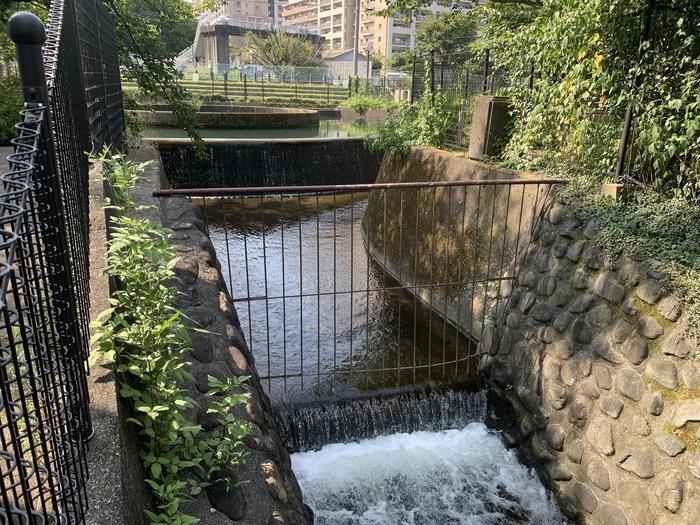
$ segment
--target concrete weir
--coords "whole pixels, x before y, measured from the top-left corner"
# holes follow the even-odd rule
[[[375,182],[384,154],[371,152],[366,147],[362,138],[319,138],[315,139],[282,139],[270,140],[248,139],[205,139],[205,148],[208,158],[201,157],[189,139],[156,139],[152,141],[159,153],[172,188],[188,188],[342,184]]]
[[[319,112],[314,110],[295,108],[281,108],[261,106],[235,106],[211,103],[207,103],[198,108],[197,115],[198,121],[201,126],[207,128],[264,129],[278,129],[308,127],[319,126]],[[170,109],[169,105],[156,105],[149,109],[134,110],[130,112],[136,116],[141,124],[145,126],[164,127],[180,127],[179,119]]]
[[[388,154],[376,179],[378,183],[391,183],[512,180],[513,184],[404,189],[400,191],[372,192],[363,224],[363,236],[371,256],[403,285],[414,291],[420,300],[475,341],[480,340],[482,319],[493,316],[498,303],[492,292],[509,284],[517,263],[527,246],[531,230],[542,209],[550,189],[550,184],[526,185],[517,182],[534,179],[534,175],[526,172],[491,167],[435,148],[416,147],[406,156]],[[425,286],[420,283],[455,283],[463,283],[458,287]],[[397,217],[396,221],[383,221],[385,217]]]

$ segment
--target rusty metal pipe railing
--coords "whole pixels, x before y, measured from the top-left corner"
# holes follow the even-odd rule
[[[175,197],[179,196],[192,197],[223,197],[230,196],[284,194],[313,193],[358,192],[364,192],[372,190],[401,188],[405,189],[418,188],[430,188],[476,186],[525,185],[552,185],[569,184],[569,179],[554,178],[550,179],[504,179],[461,181],[435,181],[357,184],[296,186],[243,187],[229,188],[194,188],[164,189],[153,191],[153,197]]]
[[[308,401],[306,394],[318,395],[344,388],[381,389],[434,382],[462,382],[475,376],[475,362],[486,350],[477,346],[487,325],[499,323],[502,284],[513,282],[551,188],[569,180],[541,178],[268,187],[172,189],[153,192],[156,197],[188,197],[201,206],[207,231],[216,250],[232,301],[241,307],[238,312],[261,373],[261,380],[274,400]]]

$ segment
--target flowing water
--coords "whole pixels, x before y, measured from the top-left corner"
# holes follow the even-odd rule
[[[199,131],[202,138],[221,139],[292,139],[315,138],[335,138],[364,137],[370,128],[365,121],[360,120],[355,122],[336,120],[320,120],[318,127],[259,129],[209,128],[203,128]],[[171,127],[147,127],[143,129],[142,136],[149,138],[187,138],[187,134],[183,129]]]
[[[317,525],[476,524],[499,525],[521,523],[548,525],[566,523],[556,504],[532,472],[519,463],[513,451],[506,450],[497,434],[488,430],[483,423],[471,423],[462,428],[435,432],[397,433],[356,442],[329,444],[317,451],[302,452],[291,455],[292,465],[307,503],[314,510]]]
[[[483,422],[486,417],[487,401],[485,392],[456,392],[451,390],[446,392],[418,393],[407,393],[389,397],[331,403],[306,407],[282,407],[277,409],[276,418],[281,437],[288,450],[296,452],[318,449],[330,443],[355,441],[389,434],[422,431],[438,431],[463,427],[470,422]]]
[[[396,283],[367,254],[362,234],[362,219],[367,203],[365,194],[303,197],[225,199],[206,206],[209,234],[216,251],[264,385],[275,402],[305,402],[321,399],[337,399],[363,392],[448,379],[452,382],[465,381],[475,372],[465,361],[472,347],[465,337]]]

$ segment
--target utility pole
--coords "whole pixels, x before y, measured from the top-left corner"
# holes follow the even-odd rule
[[[371,69],[371,60],[370,55],[371,51],[368,45],[367,51],[367,55],[366,74],[366,91],[369,92],[370,81]]]
[[[360,0],[355,0],[354,32],[353,60],[353,74],[356,78],[358,74],[358,54],[359,44],[360,26]]]

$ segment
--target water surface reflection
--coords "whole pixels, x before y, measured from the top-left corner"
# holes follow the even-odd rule
[[[415,384],[430,380],[464,378],[468,373],[469,342],[455,329],[390,278],[379,264],[368,258],[362,235],[362,219],[367,203],[367,194],[236,198],[207,203],[205,211],[210,227],[209,233],[218,257],[263,382],[275,400],[307,401],[314,397],[330,397],[335,390],[365,391]]]

